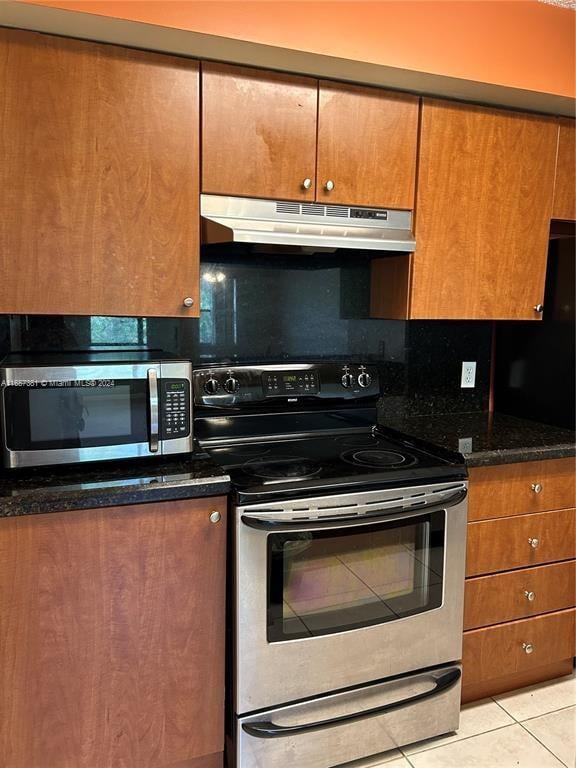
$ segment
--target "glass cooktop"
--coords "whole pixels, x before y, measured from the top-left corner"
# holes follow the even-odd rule
[[[399,440],[395,440],[371,430],[362,433],[253,440],[222,446],[203,446],[212,458],[227,471],[241,499],[254,500],[282,493],[294,497],[317,491],[339,490],[376,485],[380,487],[402,486],[465,476],[465,469],[462,465]]]

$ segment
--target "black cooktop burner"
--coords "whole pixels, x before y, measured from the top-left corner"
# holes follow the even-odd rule
[[[409,467],[417,462],[417,457],[404,455],[395,451],[379,450],[375,448],[370,449],[352,449],[341,454],[342,460],[351,464],[384,469],[390,467]]]
[[[332,493],[340,489],[396,487],[462,475],[462,468],[436,454],[371,428],[362,431],[269,437],[236,440],[224,445],[203,446],[214,460],[228,472],[241,502],[275,498],[283,494],[292,497],[304,497],[312,493]]]
[[[266,480],[282,480],[286,479],[295,480],[300,480],[315,476],[321,472],[322,468],[317,462],[301,457],[289,455],[277,455],[275,456],[261,456],[247,461],[244,465],[244,470],[250,474]]]

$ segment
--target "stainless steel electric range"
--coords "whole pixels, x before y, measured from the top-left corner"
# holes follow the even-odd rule
[[[329,768],[458,728],[459,719],[467,493],[467,476],[464,461],[375,426],[380,389],[377,368],[371,365],[331,363],[277,365],[219,366],[197,369],[194,374],[195,432],[203,448],[229,472],[235,491],[233,529],[230,755],[229,763],[240,768]]]

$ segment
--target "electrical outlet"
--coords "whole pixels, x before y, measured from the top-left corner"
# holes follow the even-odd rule
[[[462,362],[461,383],[461,388],[475,388],[476,366],[476,362],[472,361],[472,362]]]
[[[467,437],[465,438],[459,438],[458,443],[458,451],[463,454],[468,454],[472,453],[473,445],[473,437]]]

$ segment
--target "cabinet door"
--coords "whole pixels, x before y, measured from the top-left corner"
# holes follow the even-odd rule
[[[576,509],[564,509],[468,523],[467,542],[466,575],[471,577],[576,558]]]
[[[414,208],[414,186],[416,162],[419,102],[418,97],[387,92],[379,89],[355,86],[321,80],[319,97],[317,200],[324,203],[410,209]],[[333,189],[327,189],[328,180],[333,182]]]
[[[560,120],[554,199],[552,217],[555,219],[576,221],[576,122],[570,119]]]
[[[424,319],[540,319],[535,306],[543,302],[550,219],[552,206],[557,135],[557,125],[552,119],[512,112],[425,99],[422,112],[416,218],[416,250],[413,259],[410,317]]]
[[[226,498],[207,498],[0,519],[0,702],[0,765],[6,768],[165,768],[222,765],[224,732],[225,552]],[[220,512],[220,522],[209,521],[212,509]]]
[[[576,560],[562,562],[472,578],[466,579],[465,592],[464,629],[468,630],[576,606]]]
[[[204,193],[261,198],[313,201],[315,190],[317,100],[317,81],[312,79],[219,64],[202,63],[202,189]]]
[[[199,147],[198,64],[184,59],[3,28],[0,32],[0,190],[0,313],[43,314],[174,316],[199,314],[199,232],[198,207]],[[194,299],[192,310],[182,306],[185,296]]]
[[[527,673],[541,666],[573,657],[576,650],[575,643],[576,611],[572,609],[465,632],[463,642],[463,687],[468,687],[483,683],[495,678],[504,677],[523,672]],[[532,646],[531,652],[526,651],[526,645]]]
[[[470,468],[469,503],[468,518],[469,522],[567,508],[576,507],[576,482],[573,457],[518,463]]]

